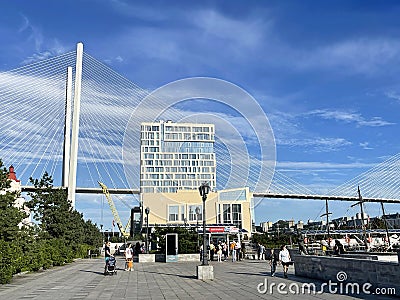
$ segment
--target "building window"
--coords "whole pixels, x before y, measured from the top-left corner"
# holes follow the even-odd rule
[[[241,215],[241,204],[232,204],[232,213],[233,221],[232,223],[236,226],[240,228],[241,228],[241,222],[242,224]]]
[[[201,221],[202,219],[202,205],[190,205],[188,206],[189,212],[189,221],[196,221]],[[198,220],[197,219],[196,212],[196,208],[198,207],[200,209],[199,218]]]
[[[223,223],[231,223],[231,208],[230,204],[223,204]]]
[[[185,207],[183,204],[181,207],[181,221],[185,221]]]
[[[179,210],[179,206],[177,205],[172,205],[168,207],[168,213],[169,217],[168,220],[171,221],[178,221]]]

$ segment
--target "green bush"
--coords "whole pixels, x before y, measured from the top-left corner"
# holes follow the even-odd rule
[[[2,240],[0,240],[0,283],[3,284],[8,283],[11,281],[13,273],[12,260],[13,256],[12,255],[12,250],[9,243]]]

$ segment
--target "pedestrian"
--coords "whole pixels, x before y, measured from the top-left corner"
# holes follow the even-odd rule
[[[105,259],[106,263],[107,263],[111,256],[111,244],[108,240],[105,244]]]
[[[237,241],[235,244],[236,256],[236,260],[240,261],[241,259],[241,245],[240,241]]]
[[[244,242],[242,242],[241,245],[241,258],[243,261],[246,257],[246,246]]]
[[[135,255],[139,255],[141,252],[141,246],[139,242],[136,242],[134,251]]]
[[[217,261],[220,262],[221,262],[222,254],[222,248],[221,241],[219,241],[217,247],[216,245]]]
[[[236,245],[235,241],[233,241],[230,243],[230,247],[232,258],[232,262],[236,261]]]
[[[257,250],[257,252],[258,260],[262,260],[266,259],[265,256],[265,248],[262,244],[258,243]]]
[[[259,261],[261,258],[262,252],[262,248],[260,243],[258,243],[257,246],[257,257]]]
[[[210,247],[210,260],[212,261],[214,260],[215,246],[213,243],[213,241],[211,241],[210,244],[209,249]]]
[[[228,257],[228,247],[225,241],[224,243],[223,241],[222,246],[222,250],[224,257],[224,261],[226,261]]]
[[[291,259],[290,254],[285,245],[282,245],[279,254],[279,260],[283,266],[284,276],[285,278],[289,277],[287,275],[288,268],[291,263]]]
[[[307,249],[305,247],[304,241],[302,237],[301,236],[298,240],[298,244],[300,255],[307,255]]]
[[[325,243],[327,242],[325,241],[321,241],[321,250],[323,255],[326,255],[327,247]]]
[[[271,276],[273,277],[275,276],[276,268],[277,265],[279,260],[279,252],[274,250],[275,249],[271,248],[270,254],[268,258],[270,265],[271,272]]]
[[[338,255],[346,253],[345,252],[344,247],[339,240],[335,240],[335,244],[333,250],[334,255]]]
[[[111,252],[111,244],[108,240],[105,244],[105,265],[104,272],[106,275],[108,260],[109,262],[111,255],[112,257]]]
[[[133,251],[131,247],[131,244],[129,244],[125,251],[125,255],[126,265],[125,271],[132,271],[133,269]]]
[[[266,260],[266,251],[265,246],[261,244],[261,258],[262,260]]]

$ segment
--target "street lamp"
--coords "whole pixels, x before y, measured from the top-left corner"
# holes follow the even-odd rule
[[[105,242],[104,237],[103,226],[104,225],[100,224],[100,227],[102,235],[102,240],[103,246]]]
[[[198,225],[199,225],[198,223],[200,211],[200,207],[197,206],[195,210],[196,216],[196,227],[197,243],[197,249],[199,249],[199,244],[198,229]]]
[[[148,231],[149,227],[148,222],[149,224],[149,219],[148,214],[149,216],[150,210],[148,206],[145,210],[146,216],[146,253],[148,253],[148,237],[149,233]]]
[[[210,190],[210,185],[209,187],[208,183],[203,183],[199,188],[199,192],[202,198],[203,204],[203,246],[202,265],[208,265],[207,253],[206,234],[206,209],[205,205],[207,197],[207,193],[208,194]]]

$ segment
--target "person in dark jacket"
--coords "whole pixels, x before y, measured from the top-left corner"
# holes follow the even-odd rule
[[[277,251],[272,248],[270,252],[270,254],[268,258],[270,264],[271,272],[271,276],[275,276],[276,268],[277,265],[279,261],[279,251]]]

